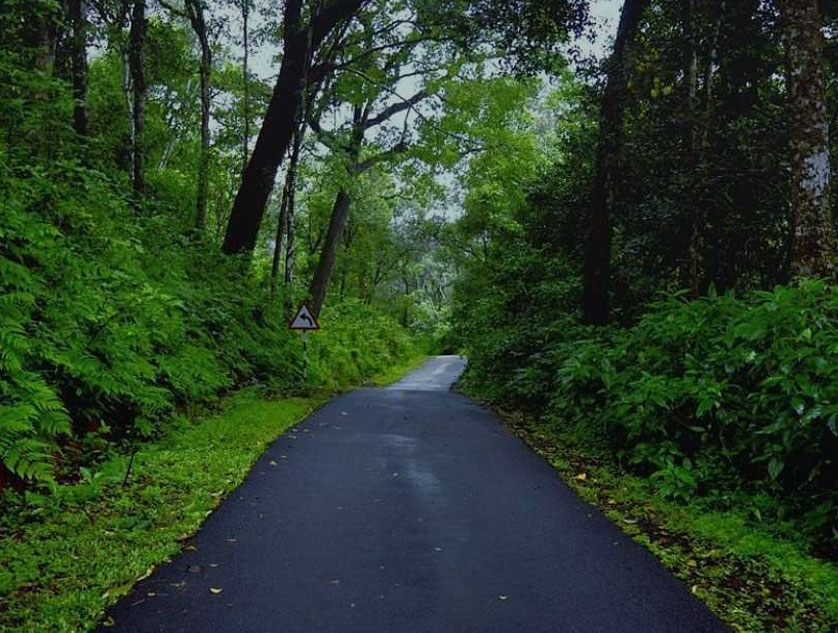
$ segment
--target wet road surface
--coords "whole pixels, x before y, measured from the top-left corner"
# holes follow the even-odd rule
[[[280,437],[259,461],[243,485],[208,519],[189,549],[162,567],[109,612],[116,625],[103,631],[157,632],[404,633],[716,632],[727,629],[645,550],[571,492],[551,467],[506,430],[493,413],[449,389],[465,364],[458,356],[432,358],[423,368],[387,389],[363,389],[338,398]]]

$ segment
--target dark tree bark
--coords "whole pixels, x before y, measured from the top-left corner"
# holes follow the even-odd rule
[[[622,133],[628,76],[627,53],[634,40],[641,18],[650,0],[625,0],[613,51],[607,63],[606,83],[601,105],[599,138],[595,166],[595,173],[588,220],[588,232],[585,248],[583,310],[584,323],[598,325],[605,324],[609,318],[609,302],[611,235],[610,217],[619,186],[619,155],[622,143]]]
[[[376,116],[370,118],[371,101],[362,106],[356,106],[353,116],[353,127],[348,147],[344,148],[352,166],[350,171],[353,176],[359,177],[384,160],[397,156],[405,151],[407,147],[403,139],[391,148],[362,161],[360,158],[365,132],[407,109],[428,95],[420,91],[421,98],[417,96],[395,105],[389,106]],[[318,315],[325,299],[337,256],[338,248],[342,240],[352,202],[351,194],[342,188],[337,195],[330,220],[330,223],[309,293],[313,310]],[[319,125],[310,122],[320,135]]]
[[[243,61],[242,63],[243,95],[243,119],[242,146],[242,172],[246,169],[249,152],[250,126],[250,88],[249,65],[249,24],[250,4],[251,0],[241,0]]]
[[[699,157],[702,173],[706,173],[708,157],[710,150],[710,135],[714,119],[715,107],[714,86],[719,58],[719,42],[727,8],[727,0],[721,0],[714,8],[713,28],[710,40],[707,64],[704,79],[701,113],[701,126],[699,150]],[[717,227],[706,211],[702,210],[704,220],[705,244],[703,261],[705,273],[700,293],[707,293],[712,285],[717,291],[724,291],[724,286],[719,273],[719,255],[720,247]]]
[[[789,148],[791,173],[790,211],[791,271],[793,277],[832,277],[834,270],[833,258],[834,239],[829,197],[830,162],[829,151],[827,103],[824,74],[822,23],[817,0],[783,0],[781,4],[784,40],[786,49],[786,78],[788,97]]]
[[[132,126],[132,182],[135,193],[141,196],[145,189],[145,180],[144,157],[145,153],[144,140],[145,101],[146,87],[143,63],[147,25],[145,0],[134,0],[131,15],[131,23],[129,37],[128,57],[132,94],[131,122]]]
[[[681,285],[690,289],[691,296],[696,297],[699,291],[701,230],[703,223],[701,204],[698,198],[699,193],[698,154],[697,140],[698,128],[697,112],[698,61],[696,27],[695,0],[682,0],[682,27],[684,43],[684,119],[683,139],[684,163],[686,179],[682,204],[686,217],[684,225],[687,229],[688,241],[685,258],[681,272]]]
[[[295,271],[296,249],[295,212],[295,208],[294,195],[289,201],[289,209],[286,218],[286,237],[284,281],[287,289],[290,289],[293,283]],[[289,291],[287,298],[289,311],[293,306],[290,304],[291,298]]]
[[[294,143],[283,190],[275,240],[275,245],[271,272],[272,290],[278,285],[280,266],[282,259],[282,250],[283,236],[288,235],[288,240],[286,246],[286,269],[285,274],[286,282],[291,283],[288,279],[288,252],[293,246],[291,239],[295,201],[297,174],[302,144],[306,126],[301,126],[295,134]]]
[[[287,0],[284,22],[286,32],[284,40],[284,54],[277,82],[252,154],[243,175],[230,217],[222,250],[228,254],[252,251],[255,246],[267,202],[273,187],[277,171],[289,146],[304,99],[301,93],[302,77],[307,70],[305,41],[308,36],[309,26],[300,24],[302,0]],[[365,0],[335,0],[310,19],[312,50],[316,51],[332,30],[359,9]]]
[[[206,24],[203,0],[188,0],[187,7],[190,22],[200,44],[201,52],[200,72],[201,118],[201,145],[199,167],[197,178],[196,213],[196,228],[200,233],[205,229],[207,217],[207,205],[209,185],[211,99],[210,88],[212,65],[212,53]]]
[[[71,67],[74,102],[74,128],[77,134],[86,137],[88,128],[87,103],[87,8],[85,0],[69,0],[69,19],[72,30],[71,59]]]
[[[309,85],[309,70],[311,65],[312,43],[312,31],[310,25],[307,30],[305,46],[305,70],[301,79],[301,95],[304,102],[296,121],[290,162],[283,191],[281,204],[275,240],[275,247],[272,265],[271,286],[272,292],[276,287],[278,282],[282,248],[283,235],[288,235],[285,264],[285,277],[286,285],[290,288],[293,266],[293,233],[297,176],[302,146],[308,126],[307,122],[313,96],[310,92]],[[290,291],[287,295],[287,311],[292,310]],[[313,92],[318,92],[316,87]]]
[[[43,72],[52,72],[55,65],[55,54],[58,16],[54,15],[52,10],[36,4],[25,17],[23,21],[23,32],[24,44],[28,50],[26,54],[31,54],[32,67]]]
[[[311,301],[311,307],[315,314],[319,314],[324,302],[329,282],[335,263],[339,246],[346,226],[352,202],[352,196],[342,188],[336,197],[331,216],[330,223],[316,271],[313,279],[310,291]]]

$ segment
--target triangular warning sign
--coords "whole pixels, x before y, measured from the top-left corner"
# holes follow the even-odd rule
[[[295,316],[289,324],[289,328],[293,330],[308,331],[321,329],[314,314],[305,301],[300,304],[300,305]]]

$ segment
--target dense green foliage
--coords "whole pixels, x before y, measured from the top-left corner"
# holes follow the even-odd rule
[[[185,405],[210,402],[231,389],[254,383],[267,383],[276,394],[308,387],[339,388],[362,382],[371,375],[415,356],[432,332],[436,315],[423,312],[423,287],[393,292],[390,280],[414,279],[418,273],[389,267],[412,258],[416,248],[392,220],[395,202],[385,203],[369,192],[353,221],[352,238],[369,249],[392,242],[370,287],[371,272],[358,267],[369,258],[345,248],[340,259],[341,290],[323,316],[324,331],[308,337],[309,372],[304,382],[301,341],[287,329],[288,310],[303,295],[317,247],[299,249],[300,283],[278,287],[268,279],[269,246],[249,259],[222,256],[218,244],[240,165],[242,116],[218,103],[219,126],[213,137],[208,227],[203,235],[192,229],[198,145],[194,45],[186,26],[159,13],[150,18],[144,71],[155,98],[148,100],[144,136],[148,184],[141,198],[129,189],[130,111],[125,110],[123,87],[124,29],[100,16],[90,30],[104,47],[89,63],[89,137],[81,138],[72,128],[73,101],[60,36],[55,62],[43,61],[37,34],[68,27],[56,2],[5,4],[0,12],[0,189],[3,193],[0,240],[0,482],[53,481],[57,462],[61,478],[76,479],[80,468],[156,435],[163,420]],[[217,99],[239,104],[244,90],[230,51],[222,48],[216,57]],[[328,223],[314,203],[299,219],[299,241],[313,243]],[[250,77],[251,118],[263,106],[264,84]],[[303,182],[312,197],[323,184]],[[403,326],[415,325],[419,336],[409,337]],[[419,230],[416,243],[433,237]]]
[[[236,389],[260,384],[270,396],[345,388],[406,367],[431,345],[440,351],[464,350],[470,360],[465,384],[471,393],[539,418],[552,442],[568,438],[606,453],[622,479],[640,478],[670,505],[744,514],[742,532],[758,522],[832,557],[838,538],[838,297],[831,281],[837,197],[828,193],[837,173],[838,134],[823,134],[838,121],[838,13],[831,2],[628,0],[610,61],[583,56],[579,36],[591,35],[590,1],[391,0],[328,3],[256,0],[8,0],[0,4],[0,491],[5,491],[2,556],[14,559],[14,569],[0,573],[0,596],[12,594],[17,618],[60,623],[59,631],[93,625],[104,603],[101,590],[123,585],[175,550],[175,532],[193,529],[212,504],[207,495],[238,482],[260,447],[309,405],[293,400],[278,426],[260,418],[246,432],[227,419],[219,436],[242,441],[231,458],[200,429],[180,434],[169,427],[182,411],[215,404]],[[68,596],[54,586],[73,564],[58,555],[41,588],[49,606],[21,607],[44,562],[80,524],[61,511],[85,507],[126,540],[90,562],[96,581]],[[286,328],[293,308],[304,297],[322,302],[321,331],[307,336],[307,368],[299,336]],[[143,478],[154,468],[173,468],[170,480],[118,489],[134,455]],[[809,36],[792,37],[789,7],[808,10]],[[206,462],[213,466],[202,481],[186,478],[182,469]],[[134,542],[143,546],[126,574],[116,569]],[[79,550],[92,551],[101,531],[82,532]],[[797,76],[811,84],[806,100],[794,89]],[[170,521],[160,541],[145,531]]]
[[[699,98],[691,111],[684,79],[684,2],[650,2],[627,62],[629,78],[617,157],[619,176],[611,206],[611,323],[604,327],[582,326],[582,302],[591,191],[596,182],[599,93],[578,77],[563,76],[552,91],[526,103],[531,120],[519,119],[518,149],[532,147],[529,174],[519,164],[470,162],[464,216],[450,229],[449,253],[460,271],[452,312],[456,338],[471,358],[466,382],[471,392],[508,407],[541,415],[556,429],[605,447],[626,470],[649,478],[664,497],[686,503],[705,497],[718,507],[746,509],[752,520],[793,526],[830,553],[838,536],[838,393],[835,388],[838,365],[838,295],[829,283],[791,279],[786,85],[777,78],[784,64],[779,3],[693,3]],[[828,102],[825,107],[835,121],[835,36],[827,27],[824,54]],[[834,25],[835,15],[827,11],[823,22]]]
[[[22,476],[48,477],[47,459],[54,449],[50,441],[56,434],[77,435],[107,426],[115,437],[152,434],[155,424],[180,404],[203,401],[233,386],[266,380],[287,391],[303,379],[299,336],[288,331],[282,298],[271,298],[264,284],[249,280],[243,289],[238,262],[228,261],[213,248],[192,244],[188,240],[172,243],[166,235],[163,218],[136,219],[131,208],[117,197],[99,175],[76,165],[63,165],[61,170],[3,182],[8,212],[2,215],[2,235],[9,246],[2,256],[4,295],[3,332],[4,392],[2,454],[6,467]],[[412,353],[411,343],[397,325],[360,304],[346,304],[325,316],[331,327],[311,345],[312,383],[333,386],[351,384]]]
[[[799,514],[810,532],[829,536],[838,511],[835,452],[838,447],[838,413],[834,355],[838,349],[838,296],[819,282],[735,297],[731,294],[690,301],[677,297],[653,304],[634,327],[604,330],[575,326],[571,318],[559,322],[535,317],[515,325],[506,323],[511,306],[525,305],[549,315],[543,296],[563,289],[535,285],[517,296],[506,297],[506,304],[478,302],[484,335],[471,334],[474,357],[468,378],[476,390],[510,407],[542,409],[556,429],[571,430],[593,440],[607,443],[627,468],[649,476],[665,497],[687,500],[698,494],[717,496],[719,503],[730,505],[747,499],[757,520],[785,520]],[[532,303],[532,294],[541,297],[542,303]]]

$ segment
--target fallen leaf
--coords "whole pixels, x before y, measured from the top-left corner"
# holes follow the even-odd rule
[[[276,461],[272,460],[270,460],[269,464],[273,467],[275,467],[279,464]]]
[[[223,589],[222,588],[212,587],[211,586],[210,591],[211,593],[216,595],[222,593]]]
[[[580,473],[574,477],[574,479],[582,481],[586,481],[587,479],[587,474],[585,473]]]

